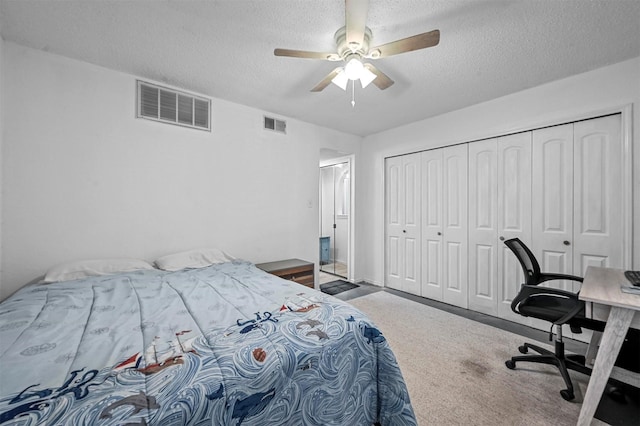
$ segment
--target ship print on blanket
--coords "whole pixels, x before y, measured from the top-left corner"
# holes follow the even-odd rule
[[[0,426],[99,424],[103,425],[179,425],[203,422],[219,425],[310,424],[416,424],[404,381],[388,343],[365,315],[342,301],[265,273],[248,262],[236,261],[204,268],[173,272],[145,271],[26,287],[0,305]]]

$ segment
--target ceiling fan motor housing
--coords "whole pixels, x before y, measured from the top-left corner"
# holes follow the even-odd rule
[[[365,27],[363,42],[360,46],[351,46],[347,43],[346,36],[346,25],[337,30],[334,36],[338,54],[341,60],[347,61],[349,57],[355,54],[361,59],[362,57],[366,57],[369,52],[371,37],[372,39],[372,31],[367,27]]]

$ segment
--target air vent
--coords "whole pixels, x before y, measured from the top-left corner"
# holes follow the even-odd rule
[[[208,99],[141,81],[137,81],[137,98],[138,102],[137,117],[162,122],[203,130],[210,130],[210,107],[211,101]]]
[[[285,121],[265,116],[264,117],[264,129],[266,130],[270,130],[286,134],[286,123]]]

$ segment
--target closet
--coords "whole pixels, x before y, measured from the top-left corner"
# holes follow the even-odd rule
[[[515,257],[502,242],[507,239],[518,237],[531,248],[545,271],[583,276],[588,265],[624,268],[625,251],[630,245],[630,238],[625,235],[623,181],[630,178],[624,174],[624,158],[630,154],[621,141],[621,113],[602,117],[549,127],[386,159],[386,251],[387,255],[386,284],[393,288],[503,318],[536,326],[534,322],[513,313],[509,307],[524,278]],[[565,282],[558,285],[572,291],[578,291],[579,283]],[[411,225],[405,220],[409,205]]]
[[[421,280],[420,275],[421,270],[420,259],[421,198],[420,187],[421,157],[419,153],[386,159],[386,191],[387,195],[385,216],[386,220],[386,254],[385,259],[386,285],[392,288],[406,292],[420,295]]]
[[[502,244],[504,240],[517,237],[526,242],[531,240],[531,132],[525,132],[469,144],[469,266],[469,308],[491,315],[515,320],[521,318],[510,310],[510,303],[519,290],[517,283],[523,282],[521,269],[514,255]]]
[[[533,169],[532,198],[532,248],[543,270],[583,276],[588,266],[624,268],[623,246],[627,239],[623,232],[622,159],[624,155],[621,138],[620,115],[615,115],[533,131],[533,164],[538,166]],[[580,282],[564,281],[554,286],[575,292],[579,290]],[[536,326],[536,321],[531,319],[530,324]]]
[[[532,235],[533,247],[543,269],[584,276],[587,266],[596,266],[622,268],[623,251],[621,242],[625,240],[623,233],[621,212],[623,208],[622,189],[622,160],[623,154],[620,133],[620,116],[616,115],[534,131],[533,148],[533,162],[539,166],[533,169],[533,222]],[[565,288],[577,292],[578,283],[565,282]]]
[[[420,193],[422,216],[422,260],[420,264],[423,277],[420,295],[429,298],[465,308],[467,307],[467,186],[467,144],[463,144],[444,148],[421,152],[422,184]]]

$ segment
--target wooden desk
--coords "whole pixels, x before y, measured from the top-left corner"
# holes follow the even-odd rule
[[[586,313],[588,317],[607,322],[598,351],[583,403],[578,421],[578,426],[586,426],[590,425],[606,384],[611,374],[622,344],[629,328],[633,322],[634,327],[640,324],[640,296],[621,292],[620,285],[629,285],[623,270],[607,268],[588,267],[584,279],[579,296],[586,304]]]

